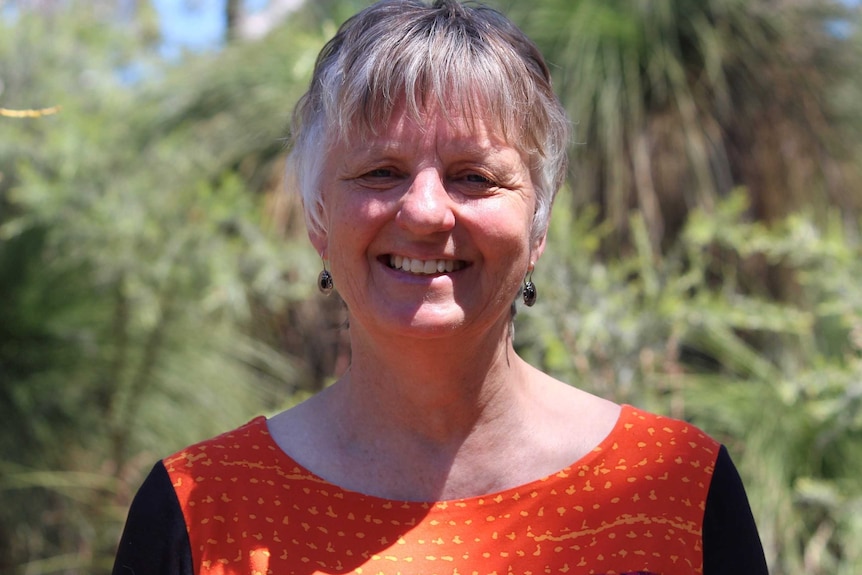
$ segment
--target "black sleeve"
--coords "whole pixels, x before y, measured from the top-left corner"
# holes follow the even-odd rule
[[[761,543],[745,491],[739,475],[725,447],[722,446],[716,462],[713,477],[708,494],[704,518],[703,533],[704,575],[768,575],[768,570]]]
[[[193,575],[190,545],[183,515],[169,477],[163,464],[159,462],[154,467],[133,500],[113,567],[113,575]]]

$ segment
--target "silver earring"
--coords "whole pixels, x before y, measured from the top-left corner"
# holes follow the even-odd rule
[[[329,271],[327,270],[324,261],[324,268],[320,273],[318,277],[318,288],[321,293],[328,296],[332,292],[334,285],[333,279]]]
[[[531,307],[536,303],[537,297],[537,290],[535,285],[532,281],[532,270],[530,270],[530,276],[525,280],[523,288],[523,301],[526,306]]]

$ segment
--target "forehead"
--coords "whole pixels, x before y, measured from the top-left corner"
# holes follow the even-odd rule
[[[479,152],[506,149],[518,149],[511,128],[507,129],[502,120],[489,114],[482,114],[478,105],[464,105],[448,107],[435,103],[413,108],[402,98],[385,117],[379,118],[374,124],[357,118],[353,129],[343,133],[340,139],[345,143],[370,150],[392,150],[407,149],[425,144],[432,144],[458,150]]]

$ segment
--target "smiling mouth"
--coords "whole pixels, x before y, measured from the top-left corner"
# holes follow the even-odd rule
[[[388,264],[390,268],[400,270],[414,274],[421,275],[430,275],[453,272],[462,269],[466,266],[466,262],[459,260],[440,259],[434,260],[425,260],[409,258],[397,255],[390,255]]]

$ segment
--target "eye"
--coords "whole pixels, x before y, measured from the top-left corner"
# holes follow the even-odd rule
[[[469,171],[457,177],[455,181],[459,181],[463,192],[469,194],[488,194],[492,193],[500,187],[499,183],[492,177],[480,171]]]
[[[388,167],[379,167],[368,169],[358,174],[361,174],[351,179],[358,185],[371,189],[387,189],[398,184],[402,176],[401,172],[394,168]]]
[[[467,182],[476,184],[493,185],[493,182],[488,178],[480,174],[474,174],[467,174],[464,178]]]
[[[389,178],[394,177],[395,173],[394,170],[386,168],[376,168],[366,173],[363,177],[372,179]]]

